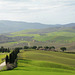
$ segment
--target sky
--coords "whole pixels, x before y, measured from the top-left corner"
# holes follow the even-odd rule
[[[37,22],[45,24],[64,24],[71,23],[75,23],[75,0],[0,0],[0,20],[9,20],[18,21],[33,22]]]

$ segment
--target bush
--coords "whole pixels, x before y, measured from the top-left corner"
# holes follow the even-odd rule
[[[24,46],[24,49],[28,49],[29,47],[28,46]]]
[[[32,49],[36,49],[37,47],[38,46],[33,46]]]
[[[66,47],[61,47],[60,49],[64,52],[65,50],[66,52]]]

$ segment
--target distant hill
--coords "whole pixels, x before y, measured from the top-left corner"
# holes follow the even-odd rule
[[[56,29],[54,30],[58,30],[58,27],[71,27],[75,26],[75,23],[68,24],[64,25],[59,24],[53,25],[46,24],[36,23],[30,23],[18,21],[12,21],[4,20],[0,20],[0,33],[8,33],[18,31],[30,29],[43,29],[48,28],[52,28],[52,27]],[[53,29],[51,29],[51,30],[52,30]]]
[[[19,31],[27,29],[38,29],[45,28],[52,27],[52,25],[48,25],[39,23],[30,23],[17,21],[13,21],[1,20],[0,23],[0,33],[5,33],[12,32]]]
[[[54,46],[55,46],[57,50],[59,47],[63,47],[64,46],[68,48],[68,50],[73,51],[75,52],[75,26],[69,27],[59,26],[61,27],[51,27],[40,29],[31,29],[19,31],[11,33],[3,34],[0,35],[0,46],[9,47],[11,48],[16,47],[22,47],[26,45],[27,46],[35,46],[33,45],[40,46],[51,46],[49,45]]]

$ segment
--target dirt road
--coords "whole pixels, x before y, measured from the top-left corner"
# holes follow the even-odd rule
[[[0,64],[0,70],[2,70],[5,65],[6,65],[5,60],[4,62]]]

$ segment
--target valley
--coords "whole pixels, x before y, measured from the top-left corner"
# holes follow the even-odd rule
[[[10,32],[11,31],[6,32],[6,30],[3,32],[1,32],[0,37],[0,47],[4,47],[5,48],[10,49],[10,53],[4,52],[5,53],[0,52],[0,63],[5,62],[1,60],[6,57],[6,55],[10,56],[8,55],[13,51],[15,50],[13,49],[20,47],[18,48],[22,48],[18,54],[18,58],[16,59],[18,59],[17,64],[18,62],[18,66],[12,70],[7,71],[3,72],[5,69],[6,71],[6,66],[4,67],[0,73],[2,75],[9,74],[14,75],[12,74],[25,75],[23,74],[32,75],[36,75],[34,74],[39,75],[37,74],[42,75],[61,75],[59,74],[64,75],[74,75],[75,73],[75,24],[71,23],[73,24],[61,25],[55,25],[47,27],[47,26],[43,28],[42,27],[37,28],[37,26],[35,29],[34,25],[32,30],[32,28],[30,29],[26,29],[23,27],[25,29],[14,30]],[[53,47],[51,46],[55,47],[54,51],[46,49],[43,49],[46,47],[50,47],[48,48]],[[35,46],[38,48],[38,47],[42,46],[42,49],[32,49],[34,48],[31,48]],[[61,47],[66,47],[66,51],[61,51]],[[26,49],[24,48],[25,46],[30,48]],[[8,27],[10,28],[9,25]]]

